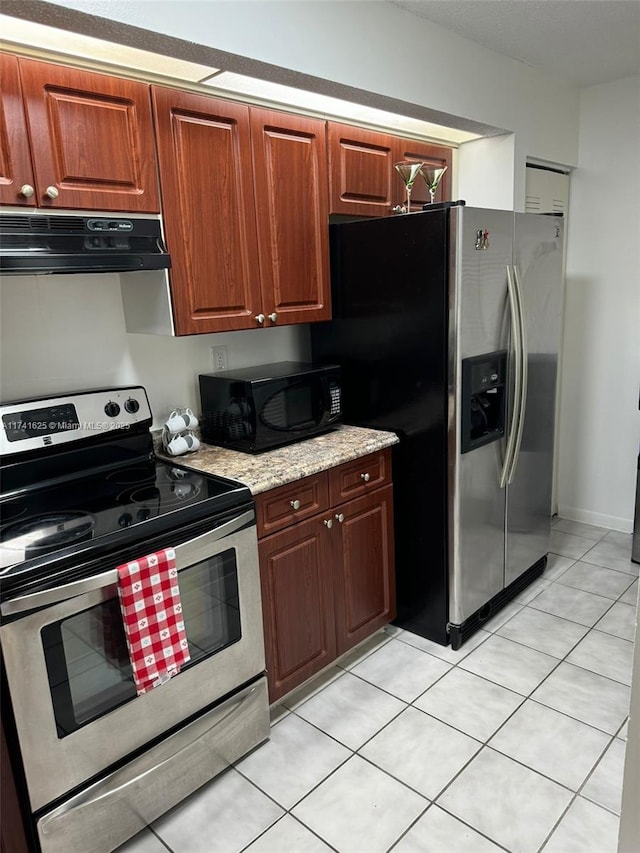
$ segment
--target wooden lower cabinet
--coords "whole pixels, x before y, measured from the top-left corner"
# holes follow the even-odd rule
[[[387,478],[382,486],[378,483],[360,496],[330,505],[327,497],[345,478],[355,463],[349,463],[260,495],[256,498],[266,660],[270,703],[276,701],[328,665],[340,655],[392,620],[395,615],[395,591],[392,487],[390,483],[390,451],[364,457],[363,470],[384,470]],[[282,528],[265,536],[267,518],[276,518],[275,510],[282,505],[293,508],[287,519],[281,514],[273,524]],[[320,510],[310,519],[296,521],[296,513],[306,514],[314,503]],[[311,503],[303,500],[305,494],[318,496]]]
[[[20,800],[14,776],[5,734],[4,721],[0,721],[0,765],[1,785],[0,808],[0,853],[28,853],[29,848],[20,807]]]
[[[259,542],[259,549],[266,653],[270,700],[279,698],[327,665],[336,657],[336,640],[334,624],[333,587],[331,568],[331,541],[322,519],[317,517],[270,536]]]
[[[344,520],[338,523],[336,531],[340,538],[340,553],[334,565],[334,598],[337,654],[342,654],[385,625],[395,617],[395,581],[393,557],[393,514],[392,485],[338,507],[336,515]]]

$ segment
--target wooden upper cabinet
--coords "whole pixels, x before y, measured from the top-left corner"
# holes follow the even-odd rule
[[[325,122],[257,108],[204,95],[152,87],[157,139],[165,233],[172,260],[171,285],[176,333],[180,335],[327,320],[331,316],[329,266],[326,147]]]
[[[35,202],[38,207],[140,212],[159,212],[159,201],[149,89],[147,84],[33,60],[19,58],[19,65],[35,181]]]
[[[406,192],[402,179],[394,168],[394,163],[406,160],[413,162],[420,161],[436,167],[447,165],[448,169],[441,182],[435,200],[439,201],[451,198],[451,149],[449,148],[360,128],[329,122],[328,127],[330,169],[330,213],[360,216],[384,216],[392,213],[393,206],[406,204]],[[412,210],[418,210],[431,199],[423,178],[417,177],[411,195]]]
[[[434,202],[451,199],[452,157],[452,149],[412,140],[398,138],[397,143],[397,157],[395,162],[406,160],[412,162],[422,162],[430,167],[439,168],[447,166],[447,170],[441,179],[434,198]],[[426,184],[422,177],[417,177],[411,192],[411,204],[412,210],[420,210],[424,204],[430,203],[430,195]],[[394,204],[406,204],[406,192],[399,178]]]
[[[251,107],[250,113],[259,255],[262,287],[262,313],[266,316],[265,325],[301,323],[331,319],[329,266],[326,137],[325,121]]]
[[[395,195],[394,182],[401,182],[393,167],[396,160],[394,150],[394,137],[386,134],[355,127],[328,122],[328,139],[330,174],[330,213],[366,216],[383,216],[389,214]]]
[[[176,90],[152,87],[157,137],[165,234],[172,261],[170,275],[175,327],[178,335],[252,328],[256,327],[255,315],[260,311],[261,303],[249,121],[249,108],[245,105]]]
[[[33,173],[28,142],[28,136],[21,91],[17,57],[7,54],[0,54],[0,203],[5,204],[32,206],[36,204]]]

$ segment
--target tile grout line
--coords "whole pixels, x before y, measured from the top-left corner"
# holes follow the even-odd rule
[[[149,824],[147,828],[149,829],[152,834],[166,849],[170,853],[175,853],[175,852],[161,836],[157,833],[152,824]],[[134,838],[137,836],[133,836]]]
[[[330,738],[350,753],[347,757],[289,808],[285,807],[247,776],[233,764],[227,769],[236,769],[238,774],[282,810],[282,814],[273,822],[241,849],[246,850],[258,839],[279,823],[286,815],[290,815],[293,819],[332,850],[337,849],[291,812],[303,801],[328,780],[352,758],[357,756],[379,771],[425,800],[427,804],[424,809],[403,831],[387,850],[391,851],[425,815],[428,810],[436,806],[453,818],[496,845],[503,850],[508,850],[502,845],[449,811],[437,801],[479,755],[486,748],[513,761],[533,773],[556,784],[572,793],[572,798],[538,849],[538,853],[546,846],[578,797],[610,814],[619,820],[619,815],[610,808],[589,798],[582,793],[615,741],[620,740],[627,745],[619,736],[629,718],[627,714],[614,733],[604,731],[591,724],[549,706],[533,698],[533,694],[557,670],[561,663],[566,663],[625,687],[629,685],[585,667],[568,661],[569,655],[594,631],[605,636],[611,636],[629,643],[626,638],[597,628],[598,624],[611,610],[626,595],[637,579],[633,575],[629,586],[614,599],[610,599],[597,593],[562,583],[561,577],[578,562],[584,561],[588,565],[624,574],[630,574],[623,571],[583,560],[587,553],[580,558],[572,558],[565,555],[557,555],[574,561],[554,579],[549,581],[549,586],[559,582],[563,587],[589,593],[611,602],[607,609],[592,626],[581,624],[562,616],[535,608],[534,599],[548,588],[541,590],[531,599],[525,603],[517,602],[521,605],[519,610],[492,631],[487,631],[487,637],[459,660],[454,663],[427,650],[403,641],[400,635],[380,635],[385,638],[376,647],[371,649],[355,663],[351,664],[354,668],[390,643],[394,639],[446,664],[448,668],[423,691],[410,702],[337,663],[334,664],[341,672],[297,704],[295,709],[279,703],[286,713],[270,727],[273,728],[292,714],[325,736]],[[368,758],[361,754],[361,750],[401,716],[408,708],[412,708],[479,744],[479,748],[475,752],[441,790],[431,799]],[[535,769],[492,746],[490,742],[519,711],[527,701],[531,701],[608,736],[608,742],[576,791],[563,783]],[[340,680],[347,672],[370,686],[403,703],[404,707],[396,713],[379,729],[355,749],[346,745],[318,726],[301,716],[297,711],[309,701],[320,694],[333,683]],[[522,700],[489,737],[484,741],[459,729],[454,725],[416,706],[415,702],[422,698],[437,684],[457,666],[465,672],[517,695]],[[558,662],[533,690],[526,695],[464,668],[463,663],[473,652],[480,648],[491,636],[495,636],[556,659]],[[562,619],[587,629],[585,634],[560,659],[525,643],[500,634],[501,630],[526,607]],[[169,853],[173,853],[173,849],[158,833],[153,826],[149,825],[151,833]],[[595,544],[605,539],[606,533]]]
[[[429,808],[431,808],[447,789],[482,751],[485,747],[491,749],[501,755],[505,755],[494,747],[490,746],[489,742],[517,712],[525,704],[527,700],[536,701],[532,699],[532,695],[551,674],[556,671],[559,665],[564,662],[568,662],[566,659],[581,641],[586,638],[592,630],[596,630],[595,625],[591,626],[581,626],[587,628],[585,635],[572,646],[562,659],[558,659],[558,663],[529,694],[524,695],[505,687],[502,685],[496,685],[511,691],[522,697],[522,701],[494,732],[490,736],[487,740],[483,742],[465,732],[463,732],[452,725],[416,707],[414,703],[424,695],[450,672],[464,661],[468,655],[466,655],[459,661],[452,664],[448,661],[444,659],[432,654],[426,650],[412,645],[418,651],[428,654],[444,663],[448,664],[449,668],[421,693],[410,702],[404,700],[387,690],[374,683],[369,681],[351,670],[341,667],[338,663],[337,667],[343,670],[343,674],[350,673],[361,680],[388,695],[404,703],[405,707],[391,718],[378,730],[366,740],[355,750],[347,746],[322,729],[300,715],[296,713],[297,709],[288,708],[284,704],[282,707],[286,708],[289,713],[275,723],[275,726],[290,714],[294,714],[300,719],[312,726],[318,731],[328,737],[330,737],[344,748],[348,749],[351,754],[325,777],[321,780],[302,797],[288,809],[285,809],[284,814],[261,834],[262,835],[283,818],[285,814],[289,814],[302,825],[323,841],[323,843],[328,843],[307,826],[296,816],[292,814],[292,810],[296,807],[314,791],[325,782],[350,760],[356,755],[384,774],[388,776],[399,784],[403,785],[427,801],[427,806],[393,843],[389,849],[390,850],[397,845],[400,841],[418,821],[422,818]],[[391,773],[375,764],[375,763],[359,752],[372,740],[376,737],[402,714],[406,711],[409,706],[442,724],[446,725],[450,728],[466,737],[470,738],[480,744],[480,747],[474,754],[460,769],[455,775],[442,789],[433,800],[413,788],[402,780],[398,779]],[[519,764],[531,772],[533,772],[548,780],[565,788],[571,792],[573,796],[567,807],[548,835],[539,849],[540,851],[546,845],[549,839],[579,794],[595,770],[625,724],[626,718],[618,728],[616,733],[612,735],[608,732],[604,732],[609,736],[609,742],[594,765],[581,784],[580,788],[576,792],[554,779],[543,774],[520,761],[509,756],[504,756]],[[523,604],[519,610],[492,632],[487,632],[489,635],[480,643],[469,654],[482,646],[489,638],[489,636],[499,636],[503,639],[511,639],[496,633],[501,629],[523,609],[531,604],[532,599],[529,603]],[[353,665],[355,667],[367,659],[376,652],[380,650],[385,646],[388,645],[391,640],[396,639],[400,642],[404,642],[397,636],[391,636],[387,635],[387,639],[375,648],[370,650],[363,658]],[[342,677],[342,675],[338,675],[326,684],[322,686],[315,692],[298,704],[297,708],[301,707],[313,698],[321,693],[334,682]],[[275,803],[281,808],[284,807],[242,773],[239,769],[238,772],[261,792]],[[612,600],[611,606],[599,618],[603,618],[609,611],[614,604],[628,591],[626,590],[620,593],[617,599]],[[563,715],[582,723],[598,731],[602,731],[594,726],[572,717],[560,711]],[[514,642],[527,648],[531,648],[534,651],[539,651],[525,644],[512,640]],[[479,834],[497,844],[497,842],[480,832]],[[566,571],[580,559],[579,557],[569,566],[563,571]],[[600,807],[613,814],[611,811],[596,803]],[[470,673],[477,677],[484,678],[474,673]],[[619,684],[622,682],[618,682],[613,679],[608,679]],[[457,820],[461,820],[456,815],[452,815]],[[495,683],[487,679],[483,679],[491,683]],[[411,646],[410,642],[404,644]],[[462,667],[464,672],[469,672]],[[443,808],[439,803],[438,808]],[[252,839],[251,844],[257,839]],[[460,821],[465,825],[469,825],[462,821]],[[498,845],[503,849],[507,849],[500,845]],[[589,592],[586,589],[581,591]],[[632,581],[630,586],[636,581]],[[548,611],[538,611],[542,613]],[[554,616],[558,614],[548,614]],[[447,813],[447,809],[442,809]],[[555,583],[555,580],[549,583]],[[566,584],[562,586],[569,587]],[[560,619],[565,617],[556,617]],[[604,598],[603,595],[598,597]],[[543,651],[539,653],[545,654]],[[592,673],[598,675],[600,673]],[[600,676],[606,678],[608,676]],[[538,702],[536,704],[543,704]],[[477,831],[473,826],[472,828]],[[592,672],[591,670],[585,670]]]

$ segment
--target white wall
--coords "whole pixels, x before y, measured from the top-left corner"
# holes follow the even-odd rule
[[[470,206],[508,210],[515,209],[514,185],[515,163],[515,138],[512,133],[498,136],[473,140],[461,145],[458,152],[457,169],[457,186],[463,188],[455,197],[464,199]]]
[[[635,77],[582,90],[580,106],[579,168],[572,173],[568,223],[566,298],[559,460],[558,512],[563,517],[630,531],[632,522],[639,441],[640,330],[640,78]]]
[[[198,413],[200,409],[197,374],[212,371],[211,345],[226,345],[229,369],[255,364],[308,357],[308,328],[304,326],[273,328],[179,338],[126,334],[119,278],[116,274],[87,275],[3,276],[0,282],[0,398],[5,402],[13,399],[114,385],[141,384],[146,387],[156,426],[161,426],[171,410],[178,406],[188,406]]]

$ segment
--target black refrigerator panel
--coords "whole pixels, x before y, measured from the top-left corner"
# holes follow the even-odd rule
[[[449,642],[447,627],[449,611],[446,490],[444,483],[446,476],[446,465],[438,430],[404,438],[392,448],[392,472],[394,493],[394,516],[397,616],[393,624],[443,645]]]
[[[331,265],[333,321],[310,326],[313,360],[341,364],[343,418],[345,422],[395,431],[403,435],[414,435],[443,422],[445,401],[447,305],[446,301],[447,235],[448,210],[360,221],[331,226]]]
[[[354,222],[331,226],[333,321],[310,326],[313,362],[336,363],[341,366],[343,419],[345,423],[394,431],[401,441],[393,450],[394,519],[396,548],[397,624],[444,645],[447,641],[446,628],[448,611],[447,572],[447,369],[449,209]]]

